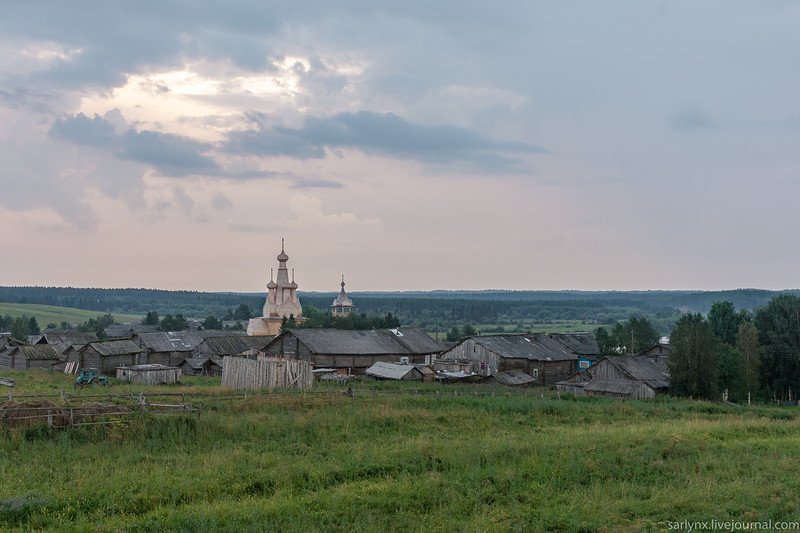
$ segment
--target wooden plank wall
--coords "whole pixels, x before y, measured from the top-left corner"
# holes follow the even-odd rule
[[[223,357],[222,386],[240,389],[260,389],[291,388],[310,389],[313,384],[312,366],[309,362],[295,359],[289,359],[265,357],[255,361],[242,357]]]

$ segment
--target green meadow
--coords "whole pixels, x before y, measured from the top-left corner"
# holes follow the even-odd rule
[[[71,324],[80,324],[92,318],[96,318],[104,314],[103,312],[64,307],[35,304],[25,304],[0,302],[0,315],[8,315],[14,317],[23,316],[23,315],[36,317],[38,323],[43,330],[48,323],[60,324],[62,321]],[[115,319],[119,322],[127,322],[141,320],[144,316],[138,315],[114,314]]]
[[[800,513],[800,414],[795,407],[738,407],[665,398],[645,403],[557,396],[544,390],[520,391],[480,386],[354,383],[355,397],[342,396],[340,387],[323,387],[305,394],[293,391],[232,396],[212,379],[188,379],[182,387],[154,387],[147,392],[186,392],[187,401],[203,409],[199,418],[139,416],[128,424],[50,432],[42,427],[3,432],[0,442],[0,530],[196,531],[331,530],[352,531],[418,530],[461,531],[632,531],[669,529],[671,520],[796,520]],[[15,396],[71,390],[70,376],[34,371],[27,373],[4,371],[1,375],[16,378]],[[138,394],[142,388],[114,384],[109,388],[80,390],[79,395]]]

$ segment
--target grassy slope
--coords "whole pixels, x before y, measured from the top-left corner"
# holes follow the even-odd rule
[[[473,397],[467,392],[480,389],[441,387],[438,395],[374,395],[362,390],[369,384],[357,384],[356,396],[279,394],[232,401],[204,400],[204,412],[196,424],[159,419],[122,429],[58,433],[54,438],[26,441],[18,435],[0,440],[0,528],[131,530],[135,531],[200,530],[256,531],[266,529],[319,530],[509,530],[667,529],[667,520],[760,519],[790,520],[799,515],[800,455],[800,419],[792,409],[764,407],[741,409],[688,401],[622,402],[607,400],[570,400],[528,395]],[[33,390],[55,390],[68,384],[68,375],[5,373],[18,378],[17,394]],[[2,503],[27,494],[30,504],[10,509]],[[202,379],[185,391],[220,391]],[[112,387],[109,392],[128,391],[126,387]]]
[[[42,328],[49,323],[59,324],[63,321],[73,324],[78,324],[86,321],[91,318],[95,318],[103,313],[95,311],[63,307],[33,304],[6,303],[0,302],[0,315],[9,315],[13,317],[24,315],[31,316],[35,316],[39,324]],[[123,322],[141,320],[143,317],[139,315],[114,315],[117,320]]]

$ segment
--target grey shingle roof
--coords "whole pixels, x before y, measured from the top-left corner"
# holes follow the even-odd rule
[[[85,350],[88,346],[97,351],[100,355],[104,356],[123,355],[140,353],[143,350],[135,343],[129,339],[119,339],[115,340],[110,340],[93,342],[89,343],[83,348],[80,349]]]
[[[442,346],[430,337],[422,330],[418,328],[400,328],[399,335],[393,330],[349,330],[327,329],[310,329],[299,328],[290,330],[312,353],[337,355],[407,355],[437,353],[442,350]]]
[[[593,379],[585,384],[583,388],[588,392],[603,392],[629,395],[633,394],[645,382],[636,380],[611,380]]]
[[[203,354],[210,354],[220,356],[235,355],[248,350],[261,350],[275,338],[271,336],[214,336],[207,338],[197,346],[197,351]]]
[[[207,338],[211,337],[224,336],[228,337],[235,336],[244,336],[244,332],[240,333],[223,330],[194,330],[190,331],[137,333],[136,338],[144,348],[152,352],[191,352]]]
[[[218,357],[209,355],[194,356],[196,357],[187,358],[183,361],[193,369],[197,370],[202,369],[204,364],[209,361],[221,367],[222,365],[222,359]]]
[[[588,333],[554,333],[549,336],[562,343],[573,353],[583,356],[596,356],[600,354],[599,346],[594,336]]]
[[[644,356],[608,356],[608,361],[633,380],[642,381],[646,383],[653,389],[665,389],[670,387],[670,378],[668,369],[665,358],[656,359],[652,357]]]
[[[86,332],[58,330],[50,330],[43,333],[34,344],[43,344],[52,345],[61,353],[71,346],[82,346],[90,342],[99,340],[97,336],[94,332]]]
[[[496,381],[501,384],[511,386],[528,384],[536,381],[533,377],[526,373],[521,371],[505,371],[503,372],[498,372],[493,376]]]
[[[22,357],[29,360],[47,360],[51,359],[56,360],[61,360],[61,355],[55,346],[47,344],[40,344],[36,345],[19,346],[11,350],[11,352],[15,357]]]
[[[472,337],[473,341],[502,357],[534,360],[541,361],[557,361],[576,360],[578,356],[569,351],[563,344],[551,338],[545,333],[535,333],[524,335],[493,335]]]

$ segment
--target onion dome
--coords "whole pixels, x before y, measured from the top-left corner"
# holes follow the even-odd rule
[[[288,261],[289,258],[287,254],[285,253],[284,248],[284,240],[282,237],[282,246],[281,253],[277,256],[277,260],[280,262],[284,262]]]

